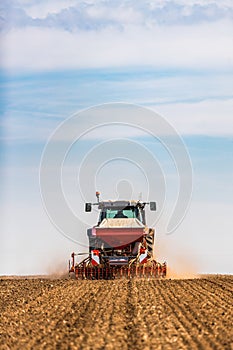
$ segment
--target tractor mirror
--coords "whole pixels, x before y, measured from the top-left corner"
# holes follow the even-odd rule
[[[90,203],[85,203],[85,212],[91,212],[92,208],[92,204]]]
[[[150,202],[150,210],[152,211],[156,211],[156,202]]]

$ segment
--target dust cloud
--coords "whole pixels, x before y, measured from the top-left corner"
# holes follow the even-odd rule
[[[53,279],[64,279],[69,277],[68,268],[68,258],[67,260],[63,259],[59,258],[61,259],[55,259],[56,263],[46,267],[46,276]]]
[[[180,239],[171,236],[161,237],[157,236],[155,240],[155,259],[161,263],[165,261],[167,262],[167,278],[176,279],[182,279],[195,278],[199,277],[199,268],[197,258],[191,248]]]

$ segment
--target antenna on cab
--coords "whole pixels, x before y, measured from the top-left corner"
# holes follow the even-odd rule
[[[96,191],[97,202],[99,203],[100,192]]]

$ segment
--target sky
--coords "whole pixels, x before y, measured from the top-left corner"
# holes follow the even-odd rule
[[[64,269],[72,251],[85,251],[87,242],[85,229],[97,221],[97,211],[89,214],[83,212],[84,201],[95,202],[95,190],[99,190],[103,199],[131,196],[137,199],[141,197],[150,200],[157,200],[159,210],[155,217],[148,211],[148,224],[156,224],[157,237],[156,252],[158,259],[167,261],[174,270],[189,268],[199,273],[233,273],[232,245],[233,241],[232,201],[233,195],[233,120],[232,116],[233,98],[232,94],[233,52],[233,1],[196,0],[188,1],[181,0],[119,1],[109,0],[87,1],[65,0],[55,1],[2,0],[1,5],[1,45],[0,77],[1,83],[1,156],[0,160],[1,186],[0,208],[1,212],[0,275],[17,274],[37,274],[48,273]],[[70,148],[63,160],[62,187],[67,204],[77,218],[77,238],[69,233],[69,228],[61,233],[43,201],[40,177],[42,157],[56,132],[68,124],[69,118],[76,115],[75,135],[85,131],[78,140],[71,144],[72,129],[67,139],[62,131],[55,143],[54,156],[48,167],[53,175],[53,167],[63,146],[69,144]],[[188,179],[188,166],[180,174],[173,155],[181,152],[175,141],[184,142],[183,150],[187,150],[192,165],[192,197],[182,222],[172,234],[167,234],[167,226],[178,196],[185,183],[178,183],[182,175]],[[164,144],[157,139],[162,138],[161,123],[155,131],[157,138],[152,135],[155,125],[150,118],[151,112],[173,130],[174,142],[170,135],[166,135]],[[53,189],[53,176],[48,181],[48,191],[55,209],[59,207]],[[119,105],[123,108],[126,118],[118,117]],[[105,112],[108,111],[108,123],[103,126]],[[140,107],[145,112],[142,119],[139,112]],[[171,154],[165,147],[171,144]],[[90,130],[91,122],[96,126]]]

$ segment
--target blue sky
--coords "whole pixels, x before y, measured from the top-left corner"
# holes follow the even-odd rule
[[[232,273],[233,261],[231,251],[232,242],[233,150],[232,91],[233,53],[233,7],[231,1],[137,1],[74,1],[21,1],[2,1],[3,17],[1,35],[2,56],[1,65],[2,106],[1,111],[1,171],[2,177],[0,206],[3,214],[0,254],[0,274],[25,274],[50,272],[55,259],[59,268],[64,265],[71,251],[82,248],[62,236],[48,219],[41,201],[39,181],[39,169],[42,152],[50,135],[61,122],[78,111],[97,104],[113,102],[130,102],[152,109],[164,117],[182,137],[190,154],[193,166],[193,196],[189,211],[180,227],[171,237],[164,234],[164,226],[174,201],[177,184],[175,169],[167,154],[146,134],[139,135],[133,130],[102,129],[98,136],[94,134],[81,141],[66,167],[79,167],[85,154],[99,143],[116,134],[137,141],[146,147],[161,161],[167,184],[167,200],[164,214],[157,227],[161,258],[178,267],[177,260],[187,261],[187,265],[194,263],[195,272]],[[105,168],[96,180],[100,190],[107,198],[116,196],[116,184],[107,180],[110,169]],[[74,209],[82,210],[83,203],[79,193],[73,198],[67,174],[66,184],[67,196]],[[133,186],[144,180],[139,173],[132,181]],[[83,213],[83,219],[90,224],[95,218],[95,213],[88,218]],[[121,174],[117,172],[113,165],[117,181],[121,180]],[[127,177],[132,176],[134,170],[128,167]],[[146,183],[142,183],[142,192],[147,193]]]

